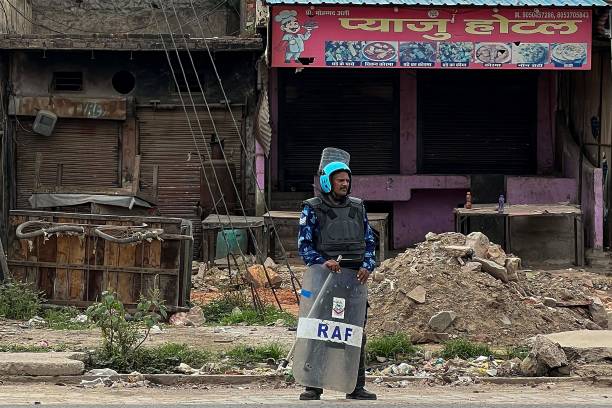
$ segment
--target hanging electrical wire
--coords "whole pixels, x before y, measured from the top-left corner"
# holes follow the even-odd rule
[[[260,263],[263,267],[265,277],[274,295],[275,299],[278,299],[264,260],[268,257],[262,253],[252,228],[248,224],[248,219],[246,215],[246,211],[242,202],[238,188],[231,173],[228,159],[222,146],[220,146],[224,161],[230,175],[230,179],[236,195],[245,220],[250,234],[254,244],[256,256],[260,256]],[[218,135],[217,127],[205,94],[192,55],[188,52],[189,59],[195,74],[196,79],[202,95],[206,109],[210,118],[214,133]],[[189,50],[185,34],[181,27],[181,36],[185,42],[185,47]],[[195,103],[190,89],[186,89],[193,105]],[[174,39],[173,33],[171,33],[171,37],[178,56],[178,48]],[[217,183],[220,183],[215,170],[213,166],[213,174]],[[168,19],[165,10],[162,5],[162,11],[168,24]],[[174,6],[174,2],[171,3],[175,15],[178,19],[178,15]],[[185,72],[180,59],[179,64],[184,73]],[[196,112],[196,120],[200,123]],[[209,155],[209,160],[213,159]],[[277,302],[280,306],[280,302]],[[231,218],[230,225],[231,227]]]
[[[179,91],[178,94],[183,110],[187,119],[187,123],[194,142],[207,187],[214,202],[214,194],[210,182],[206,173],[204,164],[200,150],[185,102],[181,93],[176,73],[172,64],[172,62],[164,36],[156,16],[155,17],[155,22],[172,76],[175,85]],[[262,304],[256,293],[256,291],[252,290],[254,304],[256,309]],[[228,249],[230,247],[224,227],[221,224],[221,235],[225,242]],[[246,268],[248,264],[245,255],[238,244],[238,248],[244,264]],[[229,214],[228,207],[222,194],[221,199],[226,209],[227,214]],[[214,204],[214,209],[217,216],[222,219],[216,204]],[[277,298],[278,307],[282,309],[280,303]],[[182,71],[186,82],[186,76],[184,70]],[[238,267],[238,263],[233,255],[235,263]],[[178,57],[178,51],[175,46],[175,48]],[[197,111],[195,111],[196,115],[197,118]],[[208,148],[205,143],[205,148]],[[192,104],[195,110],[193,102]]]
[[[260,263],[263,267],[264,273],[278,306],[282,311],[282,308],[266,266],[264,257],[252,229],[248,224],[248,220],[246,216],[246,212],[230,169],[229,163],[225,154],[224,148],[220,145],[221,152],[230,176],[230,179],[246,221],[247,229],[252,238],[255,249],[256,257],[260,256]],[[205,94],[194,62],[191,53],[187,52],[195,73],[196,78],[206,107],[206,110],[210,118],[214,134],[219,134],[217,127]],[[204,132],[195,105],[191,89],[187,85],[187,93],[193,107],[195,118],[204,140]],[[181,60],[177,45],[174,39],[174,35],[171,31],[170,36],[185,82],[187,82],[187,76]],[[160,6],[168,29],[171,29],[166,10],[160,1]],[[185,47],[189,50],[187,39],[180,23],[181,36],[185,42]],[[221,185],[214,166],[211,167],[217,185]],[[207,145],[205,145],[209,161],[212,161],[212,157]],[[227,217],[231,228],[234,229],[231,217]],[[179,18],[172,2],[175,18]],[[229,215],[229,210],[224,200],[223,201]]]
[[[204,29],[199,19],[198,20],[198,26],[206,49],[226,105],[237,133],[240,134],[240,130],[235,117],[231,109],[230,102],[224,87],[217,67],[205,34]],[[279,244],[283,258],[289,271],[292,285],[296,299],[299,304],[299,299],[296,284],[301,287],[301,285],[297,279],[289,263],[286,250],[285,249],[273,219],[270,217],[270,222]],[[263,186],[259,186],[255,172],[251,167],[251,172],[257,189],[263,194]],[[195,16],[197,16],[197,12],[193,0],[189,0],[191,8]],[[241,137],[240,139],[239,137],[241,146],[246,155],[248,154],[248,150]],[[268,214],[270,210],[264,199],[264,209]],[[174,0],[170,0],[171,5],[174,7]],[[189,54],[189,49],[186,50]]]

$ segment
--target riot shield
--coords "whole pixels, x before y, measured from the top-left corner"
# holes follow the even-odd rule
[[[334,273],[322,265],[314,265],[309,267],[303,278],[297,333],[292,366],[294,378],[301,385],[351,393],[356,386],[367,300],[367,285],[358,283],[356,270],[342,268],[340,273]]]

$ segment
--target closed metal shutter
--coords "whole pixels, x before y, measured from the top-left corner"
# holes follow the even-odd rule
[[[452,174],[532,174],[536,171],[537,105],[537,75],[532,73],[484,72],[423,72],[418,74],[419,171],[425,173]]]
[[[158,110],[138,107],[137,115],[139,126],[139,153],[141,157],[141,180],[145,191],[151,186],[153,165],[159,165],[158,191],[158,206],[162,216],[185,218],[193,221],[195,244],[195,254],[199,253],[201,238],[201,221],[197,211],[197,205],[200,199],[200,180],[201,162],[189,126],[191,122],[203,163],[207,162],[210,137],[213,133],[210,117],[204,107],[199,107],[197,115],[206,138],[203,138],[192,108],[189,109],[189,123],[182,108],[178,107],[173,110]],[[240,136],[237,132],[229,112],[225,109],[212,109],[212,114],[220,139],[224,140],[224,148],[227,159],[237,167],[236,179],[238,190],[240,192],[241,147]],[[242,115],[241,108],[232,107],[232,112],[240,128]]]
[[[67,187],[92,188],[112,188],[119,187],[119,158],[120,122],[88,119],[70,119],[60,118],[52,135],[48,137],[36,134],[31,132],[32,121],[21,121],[15,125],[17,138],[16,149],[17,209],[31,209],[29,201],[35,181],[35,171],[36,153],[42,153],[43,160],[40,175],[40,180],[43,187],[51,187],[56,185],[57,164],[63,163],[63,173],[62,186]]]
[[[279,174],[282,191],[312,191],[312,181],[318,167],[322,150],[326,147],[342,148],[351,154],[350,166],[354,174],[398,174],[399,109],[398,96],[399,77],[397,72],[381,71],[322,69],[309,69],[296,74],[294,70],[280,70],[279,97],[279,139],[280,143]]]

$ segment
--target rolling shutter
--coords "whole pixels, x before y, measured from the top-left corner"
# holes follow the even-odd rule
[[[419,164],[419,170],[423,173],[452,174],[532,174],[536,171],[537,105],[537,77],[531,73],[483,72],[424,72],[418,72]]]
[[[36,134],[31,132],[32,121],[21,121],[15,126],[17,138],[16,149],[17,209],[31,209],[29,201],[35,181],[36,153],[42,153],[43,159],[40,175],[41,185],[50,187],[56,185],[57,164],[63,163],[63,174],[62,185],[66,187],[93,188],[119,188],[119,158],[120,122],[114,121],[83,119],[71,119],[59,118],[52,135],[48,137]]]
[[[189,123],[191,123],[198,145],[202,161],[207,162],[207,151],[213,130],[210,118],[205,108],[198,108],[197,118],[199,119],[205,138],[202,137],[193,109],[189,108],[189,122],[180,106],[173,110],[158,110],[138,107],[139,137],[139,149],[141,157],[141,180],[144,190],[151,186],[153,164],[159,165],[158,193],[158,206],[162,216],[185,218],[192,221],[194,229],[195,251],[199,251],[201,239],[201,225],[200,218],[196,211],[200,196],[200,176],[201,164]],[[213,109],[212,114],[220,139],[224,140],[224,149],[228,160],[236,166],[236,182],[240,183],[241,147],[239,136],[229,113],[226,109]],[[241,108],[231,107],[240,128],[242,115]]]
[[[279,97],[279,135],[280,147],[279,162],[281,189],[285,191],[312,191],[312,181],[317,170],[322,150],[326,147],[342,148],[351,154],[350,166],[354,174],[368,175],[397,173],[399,156],[398,141],[398,107],[397,98],[398,72],[379,71],[324,69],[309,69],[296,74],[294,70],[280,70]]]

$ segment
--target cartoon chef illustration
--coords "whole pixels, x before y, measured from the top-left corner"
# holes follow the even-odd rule
[[[285,63],[290,63],[292,59],[297,63],[301,54],[304,50],[304,42],[310,38],[313,29],[318,28],[315,22],[306,23],[303,27],[306,31],[305,33],[299,33],[302,27],[297,18],[297,11],[293,10],[284,10],[275,16],[275,21],[279,23],[281,31],[285,33],[281,40],[285,42]]]

